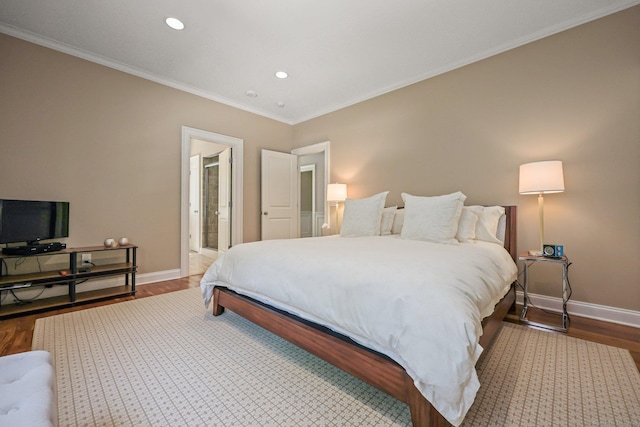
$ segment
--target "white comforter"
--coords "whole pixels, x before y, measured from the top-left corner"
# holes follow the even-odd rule
[[[481,320],[491,314],[496,303],[502,298],[517,275],[516,265],[505,249],[496,244],[482,242],[448,245],[402,239],[396,235],[391,236],[347,238],[337,236],[286,240],[273,240],[237,245],[221,256],[206,272],[201,282],[203,297],[208,307],[215,286],[225,286],[237,292],[254,298],[335,330],[368,347],[387,355],[403,366],[425,398],[453,425],[459,425],[473,402],[479,385],[474,365],[483,350],[477,341],[482,333]]]

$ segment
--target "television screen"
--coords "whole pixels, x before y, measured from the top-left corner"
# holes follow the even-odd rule
[[[0,200],[0,243],[8,243],[25,242],[31,244],[41,240],[68,237],[69,225],[69,202],[63,202],[13,200]]]

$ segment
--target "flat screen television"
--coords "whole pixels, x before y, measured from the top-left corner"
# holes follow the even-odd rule
[[[69,202],[38,201],[26,200],[12,200],[0,199],[0,244],[25,242],[29,245],[37,244],[37,241],[69,237]]]

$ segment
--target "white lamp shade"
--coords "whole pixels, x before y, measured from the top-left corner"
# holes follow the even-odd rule
[[[347,185],[339,183],[334,183],[332,184],[328,184],[327,191],[327,201],[332,202],[340,202],[344,201],[347,197]]]
[[[542,161],[520,165],[519,184],[519,194],[537,194],[556,193],[564,191],[564,183],[562,161]]]

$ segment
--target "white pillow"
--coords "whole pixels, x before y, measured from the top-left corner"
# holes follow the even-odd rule
[[[391,234],[392,229],[396,211],[398,206],[390,206],[392,207],[387,207],[383,209],[381,220],[380,229],[380,235],[387,235]]]
[[[401,234],[401,232],[403,227],[405,210],[403,209],[398,209],[395,214],[393,222],[392,229],[391,233],[394,234]]]
[[[505,242],[506,226],[506,212],[505,215],[502,215],[498,223],[498,229],[496,235],[496,236],[500,241],[503,246]]]
[[[478,206],[470,206],[468,208],[478,216],[478,220],[475,231],[475,240],[485,241],[490,243],[503,244],[503,243],[497,236],[498,226],[501,216],[505,215],[504,207],[500,206],[492,206],[488,207]]]
[[[415,196],[402,192],[402,197],[405,204],[405,217],[401,235],[403,239],[418,240],[425,240],[440,243],[457,243],[456,235],[464,201],[466,197],[463,193],[457,192],[446,195],[430,197],[423,197]]]
[[[340,236],[349,237],[376,236],[380,234],[380,227],[382,214],[388,192],[386,191],[376,195],[362,199],[346,199]]]
[[[478,221],[478,217],[468,206],[463,206],[458,226],[458,230],[456,235],[456,239],[460,242],[464,243],[471,242],[475,239],[476,235],[476,226]]]

